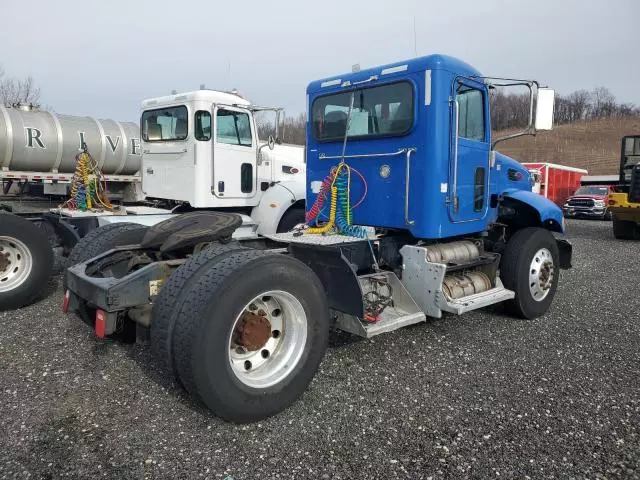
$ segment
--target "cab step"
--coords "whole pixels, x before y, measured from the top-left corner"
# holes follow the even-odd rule
[[[496,280],[490,283],[494,286],[483,291],[458,298],[450,298],[445,295],[443,285],[446,275],[452,273],[449,265],[442,263],[433,263],[428,261],[427,256],[428,247],[420,246],[406,245],[400,250],[403,260],[403,269],[402,282],[409,293],[426,315],[435,318],[442,318],[442,311],[458,314],[492,305],[515,297],[515,293],[505,288],[494,270],[492,274]],[[485,262],[483,258],[480,262],[475,263],[476,268]],[[493,280],[487,276],[485,282]],[[460,274],[464,273],[464,269],[460,269]]]
[[[479,293],[456,299],[448,300],[443,294],[439,295],[437,302],[440,310],[456,314],[460,314],[512,299],[515,297],[515,292],[509,290],[504,287],[499,279],[497,279],[497,285],[493,288]]]

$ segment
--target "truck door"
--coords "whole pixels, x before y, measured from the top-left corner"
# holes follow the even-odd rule
[[[192,188],[194,181],[194,146],[189,137],[189,116],[187,106],[179,105],[144,111],[141,118],[143,147],[142,168],[142,185],[144,194],[149,197],[188,201],[192,200]]]
[[[452,141],[449,188],[449,214],[453,222],[467,222],[484,218],[488,210],[488,186],[490,170],[490,136],[487,91],[484,85],[475,80],[458,77],[453,86],[451,112],[451,123]]]
[[[217,198],[249,198],[256,195],[256,186],[257,140],[251,119],[252,114],[249,110],[225,105],[216,105],[213,110],[214,122],[213,175],[212,191]]]

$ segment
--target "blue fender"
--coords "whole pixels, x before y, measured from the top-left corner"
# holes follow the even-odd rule
[[[501,194],[505,198],[509,198],[530,206],[539,214],[541,224],[544,228],[561,233],[565,233],[564,218],[561,208],[551,201],[543,196],[531,191],[515,189],[508,189]]]

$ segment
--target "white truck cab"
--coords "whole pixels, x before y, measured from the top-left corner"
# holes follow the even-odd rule
[[[196,209],[244,208],[253,221],[259,224],[258,233],[274,233],[278,228],[279,222],[288,210],[295,208],[299,210],[299,220],[303,222],[305,193],[305,173],[304,150],[302,146],[282,145],[271,137],[266,141],[260,141],[254,114],[258,111],[271,110],[279,113],[279,108],[256,107],[237,94],[211,90],[199,90],[142,101],[141,127],[142,161],[142,190],[148,199],[159,199],[185,203]]]

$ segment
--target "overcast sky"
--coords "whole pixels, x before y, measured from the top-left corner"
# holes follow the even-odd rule
[[[99,2],[72,0],[0,0],[0,63],[8,75],[22,77],[31,74],[42,90],[42,101],[60,113],[137,121],[141,99],[169,94],[172,89],[182,91],[198,89],[203,82],[208,88],[227,89],[236,88],[253,103],[284,106],[291,114],[305,110],[305,89],[308,81],[349,71],[355,62],[366,68],[430,53],[443,53],[460,57],[487,75],[537,79],[563,93],[603,85],[611,90],[620,102],[640,103],[640,63],[637,49],[640,42],[640,0],[539,0],[535,2],[518,0],[391,0],[325,0],[316,3],[299,0],[268,1],[112,0]]]

